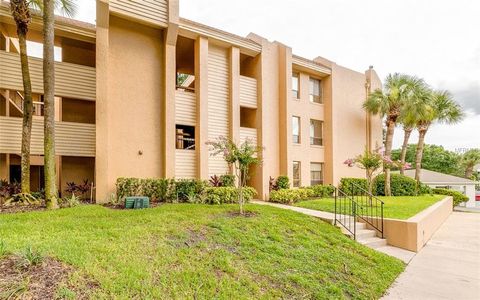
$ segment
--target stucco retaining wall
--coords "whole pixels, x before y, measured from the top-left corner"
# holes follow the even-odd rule
[[[406,220],[391,219],[385,218],[384,221],[384,235],[389,245],[416,252],[420,251],[427,242],[448,217],[453,210],[453,197],[448,196],[416,215]]]

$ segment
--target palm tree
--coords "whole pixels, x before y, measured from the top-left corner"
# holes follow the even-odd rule
[[[470,178],[472,177],[475,165],[480,164],[480,149],[474,148],[476,149],[471,149],[463,154],[461,159],[461,163],[464,168],[465,168],[465,172],[464,174],[466,178]]]
[[[422,106],[418,106],[417,109],[421,110],[423,116],[417,123],[417,128],[419,135],[416,151],[415,163],[416,167],[415,178],[418,184],[420,183],[421,165],[424,147],[425,137],[432,123],[437,122],[439,123],[452,124],[459,122],[463,119],[464,115],[462,108],[453,98],[451,94],[447,91],[440,91],[436,90],[431,92],[427,102]]]
[[[416,126],[417,122],[423,117],[423,111],[417,107],[422,107],[426,102],[431,92],[430,89],[424,81],[415,77],[412,77],[409,83],[411,92],[407,94],[406,101],[399,118],[399,123],[403,125],[404,137],[400,155],[401,165],[404,166],[406,162],[406,156],[409,139],[413,130]],[[400,172],[403,176],[405,168],[400,168]]]
[[[54,62],[54,26],[55,16],[54,12],[56,7],[62,9],[66,14],[73,15],[75,11],[75,6],[72,0],[43,0],[43,35],[44,39],[43,46],[43,66],[44,100],[44,163],[45,185],[45,200],[47,209],[53,209],[58,207],[57,202],[58,192],[56,182],[55,141],[55,78],[54,73],[55,69]]]
[[[404,74],[395,73],[387,75],[383,90],[379,89],[376,90],[368,97],[363,106],[366,111],[375,115],[379,115],[386,118],[386,126],[385,149],[384,155],[390,158],[391,153],[394,131],[403,108],[406,103],[408,98],[412,97],[413,87],[420,80],[423,84],[423,80]],[[391,196],[390,177],[390,168],[386,165],[384,166],[385,178],[385,196]]]
[[[32,90],[31,80],[29,70],[27,51],[27,34],[31,20],[30,3],[25,0],[11,0],[10,5],[12,16],[16,24],[17,34],[19,41],[20,58],[24,93],[22,131],[21,154],[21,187],[22,193],[30,193],[30,149],[33,113]]]
[[[75,6],[72,0],[61,0],[49,1],[35,0],[10,0],[11,13],[16,24],[19,42],[23,84],[24,88],[23,116],[22,133],[21,160],[21,181],[22,193],[30,193],[30,147],[33,109],[31,80],[30,77],[27,52],[27,35],[31,19],[31,9],[43,11],[44,5],[49,9],[44,16],[49,23],[44,28],[44,36],[48,34],[48,42],[43,44],[49,44],[48,48],[50,51],[45,56],[49,66],[44,74],[47,74],[48,79],[46,85],[44,81],[45,95],[45,110],[47,110],[47,103],[54,103],[53,96],[54,86],[51,85],[52,79],[49,75],[55,71],[49,71],[53,66],[53,41],[54,31],[53,27],[54,19],[54,14],[53,10],[56,8],[60,10],[66,15],[73,16],[75,12]],[[51,166],[47,167],[52,158],[45,156],[45,165],[49,170],[48,182],[51,182]],[[48,114],[45,112],[45,124],[51,124],[47,122],[48,116],[54,115],[54,109],[50,105]],[[52,127],[48,126],[50,131],[44,137],[52,137]],[[53,182],[56,180],[54,173]],[[51,139],[47,138],[48,143]],[[55,173],[55,164],[53,168]]]

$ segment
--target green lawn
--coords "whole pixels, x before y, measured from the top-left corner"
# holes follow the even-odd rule
[[[398,260],[360,245],[344,236],[338,229],[314,218],[293,212],[265,206],[247,205],[247,209],[256,213],[253,217],[233,217],[228,213],[237,209],[236,205],[215,206],[182,204],[168,204],[155,208],[138,211],[113,210],[99,206],[85,206],[49,212],[40,212],[11,215],[0,215],[0,238],[6,243],[8,251],[16,253],[28,246],[77,267],[79,276],[73,276],[71,280],[75,286],[77,278],[89,277],[100,284],[91,298],[144,299],[176,298],[201,299],[251,299],[296,298],[320,299],[345,298],[366,299],[379,298],[404,268],[404,264]]]
[[[386,197],[377,197],[384,202],[384,218],[407,219],[415,215],[433,204],[446,197],[442,195],[426,195],[422,196],[408,196]],[[322,199],[309,200],[296,203],[295,206],[335,213],[335,202],[333,198],[324,198]]]

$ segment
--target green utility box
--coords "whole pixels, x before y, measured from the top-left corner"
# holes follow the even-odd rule
[[[125,208],[128,209],[137,209],[148,208],[150,207],[149,202],[149,198],[147,197],[141,197],[135,196],[137,197],[126,197],[125,200]]]

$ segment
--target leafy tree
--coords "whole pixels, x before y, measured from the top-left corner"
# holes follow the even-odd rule
[[[386,124],[385,151],[384,155],[390,157],[391,153],[394,131],[401,114],[409,99],[416,98],[417,87],[424,85],[424,81],[416,77],[397,73],[387,75],[383,89],[378,89],[371,93],[363,105],[363,106],[366,111],[375,115],[379,115],[386,118]],[[387,196],[391,196],[390,179],[390,167],[384,164],[385,178],[386,176],[385,193]]]
[[[259,156],[262,152],[262,148],[253,146],[248,139],[244,142],[238,145],[230,139],[225,137],[220,137],[215,140],[207,143],[210,147],[213,156],[222,155],[225,161],[234,169],[234,173],[238,181],[238,185],[239,197],[238,201],[240,206],[240,214],[244,214],[243,208],[244,204],[244,195],[243,190],[249,177],[248,173],[251,166],[261,163]]]
[[[424,147],[422,161],[422,168],[429,170],[447,174],[455,175],[459,175],[459,169],[460,155],[452,151],[445,150],[443,146],[425,144]],[[407,148],[406,152],[405,161],[413,165],[415,162],[416,148],[416,144],[409,144]],[[392,159],[395,160],[400,159],[401,149],[397,149],[392,151]]]
[[[416,168],[415,177],[418,184],[420,181],[420,177],[424,145],[425,137],[432,123],[437,122],[439,123],[452,124],[459,122],[463,119],[464,115],[462,108],[453,98],[451,94],[447,91],[432,91],[427,102],[422,105],[418,105],[417,108],[422,111],[422,116],[417,123],[417,128],[419,133],[419,137],[416,150],[415,163]]]
[[[357,167],[365,170],[367,182],[368,192],[372,195],[373,183],[373,179],[378,173],[382,166],[387,166],[390,168],[394,167],[398,167],[403,170],[405,167],[409,167],[409,164],[402,164],[398,161],[394,161],[389,157],[384,155],[382,151],[384,149],[377,149],[374,151],[370,151],[367,149],[365,149],[364,153],[355,157],[355,158],[348,159],[343,163],[350,167],[357,166]]]
[[[480,149],[476,148],[468,151],[463,154],[461,158],[461,164],[464,169],[464,176],[467,178],[472,178],[474,172],[473,168],[474,169],[475,165],[476,165],[480,163]]]

